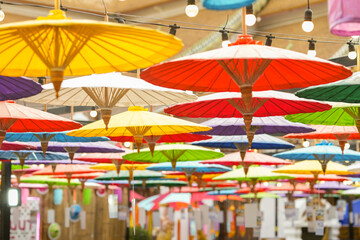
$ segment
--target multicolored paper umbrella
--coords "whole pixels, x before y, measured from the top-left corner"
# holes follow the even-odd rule
[[[306,133],[315,131],[315,129],[311,127],[304,124],[298,123],[294,123],[287,120],[281,116],[274,116],[270,117],[254,117],[252,123],[252,127],[255,128],[256,126],[255,134],[277,134],[300,133]],[[244,119],[242,118],[214,118],[201,123],[207,126],[212,127],[213,130],[196,133],[198,134],[230,136],[233,135],[245,135],[246,133]]]
[[[211,139],[211,136],[201,134],[203,133],[201,132],[197,132],[200,134],[186,133],[181,134],[165,135],[159,136],[160,138],[155,142],[158,143],[179,143],[184,142],[188,143],[191,142],[204,140]],[[135,142],[135,140],[133,136],[120,136],[118,137],[111,137],[109,138],[113,141],[122,142]],[[157,139],[159,137],[157,136],[152,136]],[[143,143],[146,143],[146,140],[144,138]]]
[[[47,84],[42,86],[44,89],[42,93],[23,100],[26,101],[44,104],[74,106],[98,106],[101,111],[101,115],[106,127],[108,126],[112,112],[112,108],[117,107],[142,106],[171,105],[180,103],[193,101],[197,99],[196,95],[187,93],[183,91],[164,88],[153,85],[143,80],[137,78],[125,76],[120,73],[112,72],[114,73],[97,74],[66,80],[61,84],[62,90],[58,93],[62,96],[57,99],[54,95],[54,88],[52,84]]]
[[[344,190],[353,189],[356,187],[349,185],[345,185],[344,183],[333,181],[328,181],[326,182],[317,184],[313,187],[315,187],[315,189],[326,190]]]
[[[288,151],[280,153],[274,154],[274,157],[285,159],[296,160],[318,160],[325,174],[328,162],[333,161],[355,161],[360,160],[360,153],[352,150],[345,150],[342,152],[340,147],[335,146],[331,143],[324,140],[322,143],[306,148],[302,148]]]
[[[30,176],[28,177],[24,177],[19,181],[22,183],[29,183],[46,184],[50,186],[78,186],[82,184],[77,180],[70,180],[70,184],[67,179],[52,178],[51,176]]]
[[[185,186],[189,184],[185,181],[173,180],[165,179],[146,179],[146,178],[142,180],[135,180],[131,181],[131,185],[134,185],[134,187],[151,187],[166,186],[168,187]],[[101,184],[124,185],[129,185],[129,181],[127,180],[91,180],[94,182]]]
[[[151,162],[171,162],[173,169],[177,168],[176,167],[176,162],[185,161],[194,161],[211,159],[215,159],[224,156],[224,154],[213,150],[201,147],[183,144],[171,144],[167,145],[163,145],[159,146],[155,150],[153,154],[151,154],[151,149],[143,149],[138,153],[132,153],[124,155],[123,157],[125,160]]]
[[[128,180],[130,184],[132,180],[150,179],[153,178],[161,178],[162,174],[158,172],[146,170],[135,170],[131,171],[123,170],[122,172],[121,170],[119,175],[116,171],[110,171],[99,177],[95,178],[95,180]]]
[[[215,10],[223,10],[236,9],[240,8],[245,7],[252,4],[256,0],[202,0],[203,6],[208,9]]]
[[[85,164],[90,165],[88,164],[93,164],[95,163],[80,161],[67,159],[65,160],[26,160],[26,163],[30,165],[32,165],[36,164],[36,165],[40,164],[49,165],[53,165],[54,169],[57,164]],[[11,164],[16,165],[20,165],[20,161],[18,160],[16,160],[11,162],[13,163]]]
[[[181,40],[170,34],[151,29],[104,21],[78,20],[67,18],[65,12],[60,9],[60,0],[54,0],[55,9],[50,11],[48,16],[38,18],[37,20],[4,24],[0,27],[1,49],[0,74],[8,76],[27,76],[31,77],[44,76],[50,76],[56,92],[59,92],[63,76],[83,75],[115,71],[128,71],[147,67],[165,60],[179,52],[183,46]]]
[[[279,116],[298,113],[324,111],[330,109],[331,105],[299,98],[292,94],[275,91],[263,91],[261,92],[254,92],[252,95],[252,100],[251,111],[246,105],[243,97],[241,93],[233,93],[229,92],[212,94],[200,97],[197,101],[190,103],[176,105],[165,109],[164,112],[180,117],[211,118],[215,117],[220,118],[228,118],[235,117],[244,119],[244,129],[249,138],[250,143],[251,139],[260,126],[252,126],[252,118],[255,117]]]
[[[116,137],[117,136],[133,136],[138,150],[139,152],[144,136],[147,141],[152,153],[154,150],[156,141],[163,135],[186,133],[210,130],[211,128],[183,120],[147,111],[148,110],[141,107],[129,107],[128,111],[112,116],[112,120],[109,125],[106,131],[103,121],[97,121],[87,125],[75,131],[68,132],[68,135],[73,136],[87,137],[102,136]],[[155,138],[152,136],[158,136]]]
[[[198,181],[201,181],[202,175],[206,173],[221,173],[226,172],[231,170],[231,168],[216,164],[203,164],[198,162],[194,162],[188,161],[190,162],[178,162],[176,165],[175,170],[172,165],[172,164],[168,162],[155,164],[146,168],[147,170],[158,171],[172,171],[170,170],[184,172],[187,178],[190,187],[191,185],[192,187],[192,176],[195,175],[198,179]]]
[[[237,41],[226,48],[217,49],[188,56],[153,66],[142,72],[141,77],[145,80],[160,86],[178,89],[207,92],[242,92],[241,101],[233,101],[234,106],[241,110],[242,114],[246,116],[246,122],[247,132],[250,128],[252,115],[266,102],[253,99],[253,91],[276,90],[304,87],[332,82],[346,78],[352,74],[350,70],[338,64],[335,64],[325,60],[288,50],[265,46],[259,41],[254,41],[250,35],[240,35]]]
[[[14,77],[0,76],[0,101],[11,100],[15,100],[35,95],[41,92],[42,88],[40,84],[30,79],[23,77]]]
[[[7,132],[48,132],[69,130],[81,127],[81,124],[65,118],[38,110],[14,103],[15,102],[3,101],[0,104],[0,109],[2,109],[0,113],[0,146],[4,139]]]
[[[81,184],[81,189],[83,189],[85,188],[85,184],[89,179],[93,179],[97,177],[101,176],[105,173],[101,172],[83,173],[78,173],[74,172],[76,173],[71,173],[71,175],[67,174],[61,175],[55,175],[51,177],[60,179],[63,178],[69,179],[67,180],[70,181],[70,179],[78,179]]]
[[[260,135],[255,135],[253,140],[251,146],[250,146],[248,138],[244,135],[232,136],[215,136],[211,139],[192,143],[194,145],[217,148],[227,148],[238,149],[243,160],[247,152],[248,148],[259,149],[290,149],[295,147],[294,145],[275,137],[265,134],[258,134]]]
[[[283,137],[286,138],[309,139],[334,139],[338,140],[341,150],[344,151],[347,140],[360,139],[359,133],[356,127],[354,126],[350,126],[320,125],[312,125],[311,127],[317,130],[315,132],[307,133],[288,134]]]
[[[242,165],[244,168],[245,174],[247,174],[248,170],[251,165],[288,165],[293,164],[289,161],[281,159],[271,156],[263,154],[250,151],[248,151],[245,156],[243,160],[238,152],[227,154],[223,157],[218,159],[212,160],[201,161],[201,163],[210,164],[218,164],[227,166]]]
[[[36,146],[28,144],[27,144],[20,142],[10,142],[4,141],[1,146],[1,150],[3,150],[7,151],[12,150],[16,151],[17,150],[35,150],[37,149]]]

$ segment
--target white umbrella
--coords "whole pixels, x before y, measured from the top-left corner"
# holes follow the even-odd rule
[[[360,162],[356,162],[348,166],[348,171],[355,173],[360,173]]]
[[[156,105],[170,105],[192,101],[197,99],[196,95],[188,93],[184,91],[169,89],[153,85],[141,79],[125,76],[120,73],[114,72],[113,73],[97,74],[75,78],[63,81],[62,88],[59,93],[60,98],[56,98],[54,94],[54,89],[52,84],[47,84],[42,86],[44,90],[38,95],[24,99],[24,101],[46,104],[56,105],[77,106],[96,106],[100,107],[103,119],[107,127],[111,116],[111,108],[116,107],[143,106]]]

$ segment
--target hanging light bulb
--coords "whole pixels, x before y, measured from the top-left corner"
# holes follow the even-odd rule
[[[308,140],[304,139],[303,144],[302,142],[303,147],[307,148],[308,147],[310,146],[310,142]]]
[[[302,29],[306,32],[310,32],[314,29],[314,25],[312,21],[312,10],[310,8],[309,0],[308,1],[308,7],[305,11],[304,23],[303,21],[302,25]]]
[[[195,0],[188,0],[187,3],[187,7],[185,8],[185,12],[188,17],[193,17],[197,16],[197,15],[199,11],[199,10],[195,2]]]
[[[350,145],[351,147],[350,143],[346,143],[344,147],[346,150],[350,149]]]
[[[222,47],[224,48],[228,47],[228,46],[231,42],[229,41],[228,32],[228,31],[224,29],[220,31],[222,34]]]
[[[92,107],[92,109],[89,114],[91,116],[89,117],[96,118],[98,114],[96,110],[95,111],[95,107]]]
[[[315,43],[316,41],[311,38],[311,40],[308,40],[309,44],[308,52],[307,53],[308,55],[314,57],[316,56]]]
[[[4,20],[5,16],[5,14],[2,9],[1,4],[0,7],[0,22]]]
[[[247,26],[253,26],[256,22],[256,17],[253,13],[253,8],[252,4],[246,7],[246,17],[245,21]]]
[[[353,60],[356,59],[357,55],[356,50],[355,52],[355,47],[352,41],[350,41],[346,44],[348,44],[348,55],[349,59]]]

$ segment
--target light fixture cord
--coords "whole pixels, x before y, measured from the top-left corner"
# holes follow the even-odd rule
[[[103,5],[104,9],[105,21],[108,21],[108,13],[106,5],[104,0],[102,0]]]
[[[308,8],[309,10],[310,8],[310,0],[307,0]]]

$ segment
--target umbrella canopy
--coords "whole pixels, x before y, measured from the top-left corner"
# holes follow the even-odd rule
[[[183,45],[179,39],[172,35],[151,29],[104,21],[74,20],[66,17],[65,12],[60,10],[60,0],[55,0],[55,10],[50,11],[48,17],[39,17],[37,20],[4,24],[0,27],[1,49],[0,74],[8,76],[50,76],[57,93],[60,89],[61,84],[64,75],[69,76],[116,71],[128,71],[147,67],[165,60],[180,51]]]
[[[100,142],[109,141],[110,139],[106,137],[76,137],[65,135],[69,132],[67,131],[63,131],[65,132],[21,132],[17,133],[13,132],[10,132],[6,134],[5,140],[11,142],[17,141],[26,142],[33,142],[42,141],[37,137],[42,136],[44,136],[44,138],[52,137],[49,141],[49,142],[53,141],[54,142]]]
[[[51,176],[31,176],[27,177],[22,177],[20,181],[22,183],[29,183],[44,184],[60,186],[68,185],[73,186],[77,186],[82,184],[77,180],[70,180],[70,182],[69,183],[67,179],[52,178]]]
[[[348,166],[348,170],[351,172],[356,173],[360,173],[360,162],[356,162]]]
[[[231,170],[231,168],[230,168],[216,164],[205,164],[197,162],[178,162],[175,169],[173,169],[171,163],[167,162],[164,163],[162,163],[154,164],[146,168],[147,170],[158,171],[171,171],[173,170],[188,173],[186,172],[197,173],[219,173],[226,172]]]
[[[296,191],[307,192],[311,191],[310,187],[307,186],[307,185],[299,183],[295,184],[295,187],[294,185],[287,182],[285,183],[281,183],[281,185],[279,186],[271,186],[269,187],[269,191]]]
[[[114,73],[97,74],[66,80],[61,84],[62,90],[58,93],[61,95],[58,99],[54,95],[54,88],[52,84],[47,84],[42,86],[44,89],[42,93],[23,100],[25,101],[45,104],[75,106],[98,106],[101,110],[102,117],[106,126],[109,123],[113,107],[143,106],[170,105],[186,102],[193,101],[197,99],[196,95],[187,93],[183,91],[159,87],[137,78],[125,76],[120,73],[112,72]]]
[[[188,133],[176,134],[159,136],[159,140],[156,141],[156,143],[174,143],[187,142],[187,143],[191,142],[204,140],[211,139],[211,136],[201,134],[203,132],[199,132],[199,134]],[[124,142],[135,142],[135,140],[133,136],[119,136],[117,137],[111,137],[109,138],[113,141]],[[143,143],[145,143],[146,142],[144,138]],[[158,135],[153,137],[158,138]]]
[[[130,192],[129,199],[132,199],[141,200],[145,199],[145,197],[139,194],[134,191],[131,190]]]
[[[224,156],[224,154],[213,150],[201,147],[183,144],[170,144],[158,146],[155,150],[152,156],[150,149],[143,149],[138,153],[132,153],[124,155],[123,158],[126,160],[136,161],[155,162],[171,162],[173,169],[177,168],[176,167],[176,162],[185,161],[195,161],[200,160],[215,159]]]
[[[249,166],[254,165],[288,165],[292,163],[289,161],[278,158],[263,154],[250,151],[248,151],[245,156],[243,160],[238,152],[227,154],[223,157],[218,159],[202,161],[202,163],[211,164],[217,164],[229,166],[239,165],[241,164],[244,168],[245,173],[247,173]]]
[[[315,132],[305,133],[300,133],[294,134],[296,133],[289,134],[284,136],[284,138],[288,138],[309,139],[334,139],[338,140],[341,150],[344,151],[345,145],[347,141],[347,140],[360,139],[359,133],[356,127],[354,126],[342,126],[328,125],[330,126],[324,125],[312,125],[311,127],[317,130]]]
[[[2,101],[0,104],[0,109],[3,109],[0,113],[0,147],[5,137],[6,132],[42,132],[46,131],[50,132],[55,131],[60,131],[73,129],[81,127],[81,124],[65,118],[52,114],[17,104],[13,102],[6,101]]]
[[[255,0],[202,0],[203,6],[208,9],[215,10],[223,10],[236,9],[247,6],[252,4]]]
[[[177,202],[179,202],[187,204],[191,204],[191,193],[171,193],[168,195],[159,202],[159,204],[167,204]]]
[[[36,146],[28,144],[27,144],[20,142],[10,142],[4,141],[1,146],[1,150],[6,150],[4,151],[13,150],[35,150],[37,149]]]
[[[56,178],[66,178],[77,179],[86,180],[95,178],[100,176],[104,174],[103,172],[92,172],[90,173],[73,173],[70,175],[55,175],[51,177]]]
[[[194,132],[210,130],[212,128],[183,120],[147,111],[148,110],[141,107],[129,107],[128,111],[116,115],[112,117],[112,120],[109,124],[108,128],[106,130],[103,121],[97,121],[87,125],[75,131],[68,132],[68,135],[73,136],[87,137],[102,136],[134,136],[136,145],[139,151],[144,137],[151,146],[153,152],[156,140],[151,136],[160,136],[170,134],[176,134]]]
[[[295,93],[298,96],[303,98],[314,99],[325,101],[337,102],[356,103],[360,103],[360,72],[356,72],[351,76],[344,80],[333,83],[320,85],[321,86],[314,86],[303,89]]]
[[[358,187],[356,188],[342,191],[341,194],[342,195],[360,195],[360,187]]]
[[[255,195],[254,193],[252,193],[243,194],[242,193],[241,198],[247,199],[248,198],[252,199],[250,198],[279,198],[279,196],[277,194],[264,192],[260,192]]]
[[[277,134],[300,133],[306,133],[315,131],[315,129],[311,127],[304,124],[291,122],[280,116],[274,116],[270,117],[254,117],[252,122],[252,126],[259,128],[254,132],[257,134]],[[212,127],[212,130],[197,133],[197,134],[216,135],[224,135],[228,136],[235,135],[245,135],[246,133],[244,119],[242,118],[214,118],[201,123],[206,126]]]
[[[340,176],[333,174],[327,174],[325,175],[319,175],[316,180],[323,181],[333,181],[342,182],[350,179],[348,177]],[[313,175],[301,174],[294,174],[293,177],[295,177],[294,180],[299,182],[304,181],[310,181],[314,180],[314,176]]]
[[[65,175],[78,174],[89,173],[100,172],[104,172],[103,170],[93,169],[90,168],[91,165],[79,164],[58,164],[54,172],[53,168],[50,166],[48,166],[40,170],[33,173],[33,175]]]
[[[127,170],[130,168],[134,170],[146,170],[147,167],[151,166],[151,164],[122,164],[120,169],[123,170]],[[115,164],[99,163],[101,164],[97,164],[90,167],[91,169],[104,170],[109,171],[113,171],[117,168]]]
[[[318,161],[310,160],[303,160],[305,161],[296,162],[296,163],[292,165],[286,166],[273,170],[273,172],[277,173],[288,174],[308,174],[313,175],[315,176],[321,174],[319,173],[329,174],[333,174],[342,175],[353,174],[347,170],[349,169],[344,165],[330,161],[327,164],[327,166],[325,170],[323,170],[323,166]]]
[[[337,161],[355,161],[360,160],[360,153],[352,150],[345,150],[342,152],[341,148],[333,145],[334,144],[328,142],[324,140],[322,143],[306,148],[302,148],[288,151],[280,153],[274,154],[274,157],[285,159],[296,160],[318,160],[323,168],[324,173],[325,172],[327,164],[330,160]]]
[[[136,187],[150,187],[165,186],[169,187],[184,186],[188,185],[186,181],[173,180],[165,179],[144,179],[140,180],[135,180],[131,181],[131,185],[133,185]],[[92,180],[92,181],[100,184],[125,185],[129,185],[129,181],[127,180]]]
[[[15,100],[35,95],[41,92],[42,88],[40,84],[30,79],[23,77],[14,77],[0,76],[0,101],[11,100]]]
[[[245,174],[244,169],[243,167],[239,167],[239,168],[220,175],[212,179],[217,180],[228,180],[247,181],[270,181],[284,179],[290,179],[294,178],[288,175],[287,175],[275,173],[272,172],[272,169],[264,167],[258,166],[250,166],[247,174]]]
[[[58,164],[85,164],[90,165],[88,164],[93,164],[95,163],[73,160],[67,159],[65,160],[26,160],[26,163],[30,165],[37,164],[51,165]],[[12,165],[19,165],[22,163],[18,160],[14,160],[16,161],[12,161]]]
[[[340,182],[332,181],[327,181],[327,182],[316,184],[315,187],[316,189],[325,190],[343,190],[354,189],[355,187],[348,185],[346,185]]]
[[[119,175],[116,171],[110,171],[99,177],[95,178],[95,180],[127,180],[131,181],[132,179],[137,180],[153,178],[158,178],[162,177],[162,174],[158,172],[146,170],[135,170],[133,171],[133,175],[132,177],[130,171],[124,170],[122,170]]]
[[[114,163],[114,161],[128,164],[135,163],[132,161],[127,161],[123,159],[123,155],[130,153],[134,152],[133,151],[125,148],[124,151],[125,152],[117,153],[88,153],[76,154],[75,157],[76,160],[83,161],[98,163]],[[136,162],[139,163],[144,163],[142,162]]]

